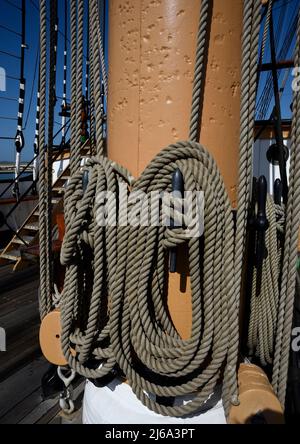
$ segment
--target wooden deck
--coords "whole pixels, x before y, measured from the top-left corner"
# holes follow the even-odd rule
[[[77,411],[72,416],[65,416],[59,409],[58,396],[54,399],[43,400],[41,394],[41,378],[48,368],[49,364],[41,355],[38,339],[39,322],[38,295],[39,279],[37,267],[13,273],[10,266],[2,266],[0,270],[0,326],[6,330],[6,352],[0,352],[0,424],[34,424],[39,423],[44,424],[48,423],[55,424],[73,424],[81,422],[81,404],[84,382],[80,383],[74,390],[74,398],[76,402]]]
[[[0,381],[1,381],[40,353],[38,341],[39,318],[38,303],[38,291],[39,281],[37,268],[32,268],[16,273],[12,271],[10,266],[0,267],[0,327],[4,328],[6,332],[6,346],[7,352],[0,352]]]

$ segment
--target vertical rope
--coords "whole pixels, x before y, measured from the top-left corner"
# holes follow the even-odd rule
[[[192,99],[192,105],[190,123],[190,128],[189,139],[192,141],[197,142],[199,137],[199,125],[201,106],[201,101],[204,85],[205,53],[207,44],[209,28],[208,24],[210,4],[210,0],[202,0],[201,3],[200,19],[199,23],[197,39],[195,66]]]
[[[286,394],[286,388],[289,360],[294,300],[296,280],[297,247],[300,222],[300,167],[300,92],[295,90],[293,102],[293,117],[291,141],[290,176],[289,191],[287,207],[284,252],[281,289],[278,317],[278,326],[276,338],[274,366],[273,371],[273,387],[283,407],[284,406]],[[298,19],[297,35],[295,59],[295,66],[300,66],[300,13]]]
[[[51,0],[50,17],[50,47],[49,70],[48,106],[48,137],[46,153],[46,176],[45,174],[46,184],[45,194],[46,206],[45,232],[46,240],[47,264],[47,278],[46,285],[49,302],[49,305],[52,306],[52,291],[53,287],[52,264],[52,183],[53,178],[52,173],[53,130],[54,124],[54,110],[56,99],[55,85],[56,79],[56,55],[57,21],[57,0]]]
[[[89,61],[90,93],[90,102],[89,106],[90,126],[90,138],[91,150],[91,154],[95,154],[95,122],[94,113],[95,109],[94,102],[94,74],[93,53],[93,49],[92,26],[92,20],[91,15],[89,9],[88,16],[89,41]]]
[[[262,41],[261,50],[261,62],[263,62],[266,44],[270,25],[270,21],[272,12],[273,4],[273,0],[269,0],[268,2],[266,19],[264,29]]]
[[[94,90],[95,123],[96,147],[96,151],[98,155],[104,155],[103,129],[103,125],[101,88],[100,77],[101,70],[100,65],[100,59],[98,43],[98,27],[100,23],[99,14],[98,4],[97,0],[90,0],[89,4],[92,30],[92,40],[91,44],[92,48],[93,70]]]
[[[76,114],[77,82],[77,41],[77,0],[71,0],[70,3],[70,22],[71,44],[71,129],[70,152],[70,170],[72,175],[76,172],[78,164],[78,156],[76,148],[76,126],[77,128]]]
[[[102,35],[100,24],[101,22],[101,16],[100,7],[99,3],[102,4],[104,0],[100,0],[100,2],[97,2],[97,16],[98,18],[96,22],[97,38],[98,45],[100,58],[100,65],[102,77],[102,80],[104,88],[104,92],[106,97],[108,96],[108,80],[107,76],[105,60]],[[101,8],[101,11],[103,11],[103,8]],[[105,20],[105,17],[102,19]]]
[[[47,285],[47,255],[46,232],[46,203],[45,180],[46,173],[45,156],[45,135],[46,113],[46,88],[47,66],[47,15],[46,0],[40,0],[40,104],[39,127],[39,146],[40,150],[39,155],[39,235],[40,257],[40,312],[42,320],[52,307],[48,296]]]
[[[76,69],[77,73],[76,78],[76,147],[73,148],[76,150],[76,170],[80,167],[81,154],[82,134],[82,121],[83,99],[83,32],[84,10],[84,0],[78,0],[77,7],[77,51]]]
[[[229,330],[230,343],[229,356],[228,360],[232,363],[230,368],[227,369],[229,373],[225,379],[223,390],[231,393],[231,399],[233,404],[238,404],[237,391],[236,367],[238,359],[239,345],[239,305],[242,288],[242,268],[244,261],[244,256],[246,229],[251,184],[252,180],[252,159],[253,137],[256,90],[258,47],[259,39],[260,17],[261,4],[260,0],[244,0],[243,27],[242,49],[241,104],[240,150],[238,190],[238,202],[235,245],[235,260],[234,264],[235,270],[235,304],[231,304],[229,317],[231,320]]]

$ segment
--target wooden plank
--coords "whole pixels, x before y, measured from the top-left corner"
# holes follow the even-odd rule
[[[41,424],[46,424],[50,423],[55,424],[80,424],[82,416],[82,402],[84,389],[85,385],[85,381],[81,381],[74,389],[73,394],[73,398],[76,410],[73,414],[69,415],[63,413],[60,409],[58,399],[57,404],[44,415],[34,423]],[[26,424],[31,424],[27,421]],[[26,421],[29,419],[26,417]]]
[[[23,306],[19,307],[12,312],[7,313],[3,315],[0,315],[0,323],[1,327],[5,329],[7,337],[8,339],[13,332],[18,331],[16,332],[24,331],[27,324],[33,321],[37,324],[39,321],[38,301],[34,301],[23,305]]]
[[[12,312],[19,307],[32,302],[38,301],[38,288],[34,288],[36,289],[29,290],[28,293],[24,292],[9,292],[5,293],[3,297],[1,297],[0,308],[0,312],[8,314],[8,313]]]
[[[8,347],[8,351],[0,354],[0,382],[18,369],[22,366],[40,353],[40,349],[38,341],[38,334],[39,328],[38,323],[34,323],[34,325],[27,327],[25,331],[15,338],[13,343]]]
[[[41,384],[41,378],[48,368],[49,364],[43,357],[40,357],[31,362],[8,378],[0,384],[0,421],[2,424],[2,419],[5,415],[7,416],[21,402],[37,390]]]
[[[18,423],[21,424],[33,424],[37,423],[40,419],[42,417],[51,409],[56,405],[57,405],[58,401],[57,399],[50,399],[42,402],[37,406],[27,415]]]
[[[10,289],[14,289],[18,286],[24,285],[24,283],[30,281],[32,282],[38,280],[38,269],[36,266],[28,268],[22,272],[16,273],[13,272],[11,265],[8,266],[0,267],[1,273],[0,277],[1,287],[0,304],[1,302],[1,298],[4,292]]]
[[[23,399],[19,399],[16,405],[5,414],[0,420],[0,424],[16,424],[23,420],[26,416],[30,414],[35,408],[38,405],[42,402],[41,391],[40,385],[33,393],[32,393]]]

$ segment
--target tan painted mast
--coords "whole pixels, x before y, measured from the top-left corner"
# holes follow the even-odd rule
[[[109,157],[125,166],[136,176],[141,173],[149,161],[164,147],[179,140],[186,140],[188,135],[197,29],[201,0],[169,0],[110,0],[109,5],[109,62],[108,137]],[[223,176],[230,198],[235,206],[239,139],[240,91],[242,18],[243,4],[242,0],[213,0],[212,20],[205,87],[200,141],[214,155]],[[169,294],[169,306],[173,320],[182,337],[189,337],[191,324],[191,309],[189,279],[185,280],[184,255],[182,262],[184,272],[170,275]]]

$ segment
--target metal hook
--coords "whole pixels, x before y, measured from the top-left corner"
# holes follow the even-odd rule
[[[71,368],[71,373],[69,377],[67,377],[63,374],[62,367],[58,366],[57,371],[59,377],[63,382],[65,386],[65,388],[60,394],[59,404],[61,409],[65,412],[63,413],[69,414],[73,413],[75,409],[75,406],[72,398],[73,392],[72,388],[69,388],[76,375],[76,372],[72,369]]]
[[[71,368],[71,373],[69,377],[65,377],[62,371],[62,367],[58,366],[57,370],[58,374],[58,375],[63,382],[66,388],[71,384],[74,379],[76,375],[76,372],[72,369]]]

